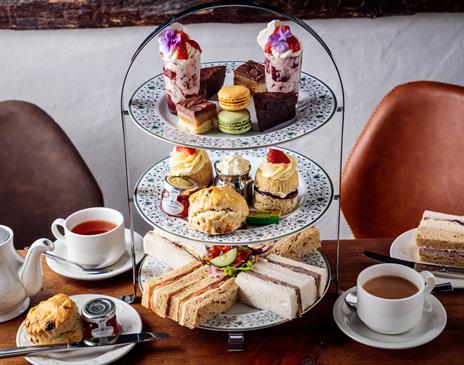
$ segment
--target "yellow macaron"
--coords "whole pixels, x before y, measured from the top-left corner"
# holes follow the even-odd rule
[[[235,111],[245,109],[249,106],[250,102],[250,90],[246,87],[239,85],[234,85],[230,86],[225,86],[221,88],[218,94],[219,105],[223,109],[230,111]]]

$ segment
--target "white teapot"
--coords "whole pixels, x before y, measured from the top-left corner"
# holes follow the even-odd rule
[[[31,246],[25,258],[16,251],[13,244],[13,232],[10,228],[0,225],[0,322],[4,322],[14,318],[23,313],[28,307],[30,302],[30,298],[41,290],[43,282],[42,273],[42,267],[40,258],[42,253],[54,249],[54,243],[47,239],[40,239],[35,241]]]

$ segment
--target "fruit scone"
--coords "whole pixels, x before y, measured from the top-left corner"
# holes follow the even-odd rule
[[[298,196],[299,176],[297,170],[297,161],[292,157],[287,155],[282,151],[275,149],[269,149],[268,153],[256,173],[254,192],[254,207],[258,210],[279,210],[282,215],[290,212],[295,209],[298,203]]]
[[[45,301],[41,301],[38,305],[30,309],[24,322],[25,329],[28,337],[34,344],[47,345],[51,344],[72,343],[81,341],[83,336],[83,323],[77,306],[66,294],[58,294]]]

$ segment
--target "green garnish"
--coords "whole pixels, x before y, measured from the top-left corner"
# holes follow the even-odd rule
[[[247,260],[246,263],[245,263],[239,267],[232,267],[230,266],[223,268],[225,274],[232,277],[237,275],[239,271],[249,271],[253,269],[253,264],[252,260]]]

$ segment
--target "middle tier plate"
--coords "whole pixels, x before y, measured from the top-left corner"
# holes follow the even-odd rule
[[[160,210],[160,202],[164,179],[168,171],[168,164],[169,158],[165,158],[157,163],[142,175],[135,187],[134,196],[135,206],[143,218],[151,225],[171,234],[187,239],[199,241],[208,245],[219,244],[239,245],[276,240],[300,231],[314,223],[327,211],[333,199],[333,183],[324,169],[312,160],[296,152],[283,148],[279,148],[287,154],[295,158],[298,163],[298,170],[300,178],[298,198],[298,207],[292,212],[282,217],[279,223],[262,226],[251,226],[239,229],[235,232],[222,235],[212,236],[191,229],[186,219],[177,218],[166,215]],[[267,149],[241,151],[241,156],[250,161],[251,165],[250,177],[254,177],[257,169],[267,153]],[[211,161],[221,160],[231,152],[225,151],[208,151]]]

